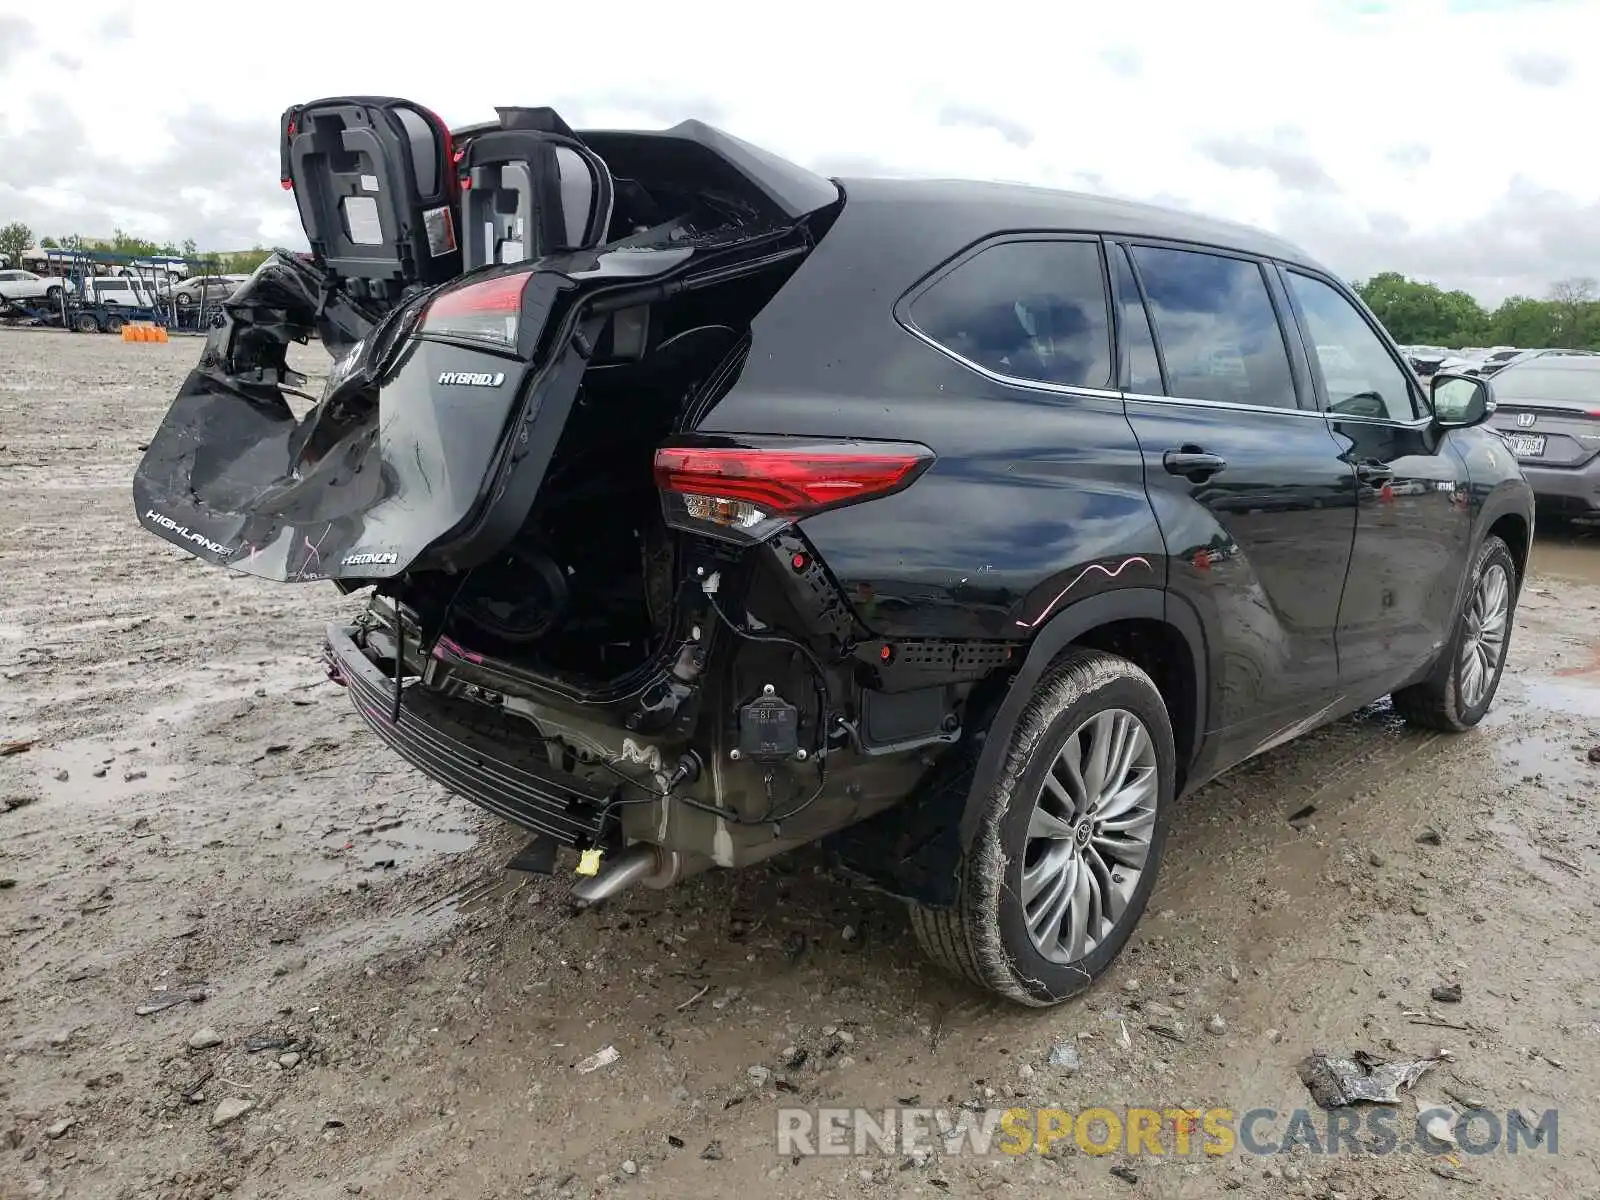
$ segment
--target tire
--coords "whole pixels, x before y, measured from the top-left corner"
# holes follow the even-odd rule
[[[105,333],[112,334],[117,334],[121,332],[124,322],[121,317],[113,314],[106,318],[103,328]]]
[[[59,307],[62,297],[62,288],[58,286],[52,286],[47,289],[44,295],[47,303],[54,307]]]
[[[193,299],[188,293],[177,293],[174,297],[174,301],[179,308],[187,309],[195,303]]]
[[[99,331],[98,323],[94,317],[87,313],[83,313],[74,318],[73,327],[76,332],[83,333],[94,333]]]
[[[981,807],[980,827],[959,868],[959,899],[948,909],[911,904],[911,924],[926,954],[944,968],[1020,1004],[1037,1007],[1056,1005],[1083,991],[1113,963],[1140,919],[1155,884],[1173,800],[1176,756],[1169,714],[1153,681],[1133,663],[1108,653],[1075,648],[1064,654],[1045,676],[1012,732],[1002,773],[988,793],[970,798]],[[1064,795],[1083,808],[1083,778],[1093,779],[1092,761],[1082,751],[1128,717],[1136,718],[1146,738],[1122,775],[1123,782],[1138,780],[1114,794],[1147,796],[1136,810],[1146,855],[1132,888],[1121,893],[1122,915],[1098,926],[1097,940],[1045,953],[1030,931],[1023,870],[1041,872],[1047,859],[1077,856],[1077,868],[1061,867],[1061,880],[1080,881],[1066,909],[1049,923],[1051,942],[1086,898],[1085,924],[1094,919],[1096,886],[1103,897],[1117,879],[1102,848],[1118,842],[1092,826],[1092,836],[1079,834],[1082,817],[1041,821],[1040,829],[1031,829],[1036,803],[1042,799],[1057,814],[1065,814]],[[1073,779],[1059,760],[1071,757],[1091,764]],[[1037,836],[1046,824],[1059,836],[1059,841]]]
[[[1468,593],[1445,650],[1426,679],[1392,694],[1394,709],[1411,725],[1447,732],[1459,732],[1476,726],[1493,703],[1508,654],[1520,586],[1515,562],[1501,538],[1491,535],[1480,545],[1472,566]],[[1478,637],[1487,605],[1491,615],[1488,630],[1495,629],[1493,593],[1497,576],[1504,589],[1503,609],[1497,622],[1500,634],[1497,659],[1486,668],[1482,685],[1469,666],[1468,646],[1487,645],[1492,650],[1494,642]]]

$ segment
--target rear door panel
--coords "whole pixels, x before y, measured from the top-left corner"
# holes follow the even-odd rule
[[[1351,466],[1342,460],[1323,416],[1301,405],[1303,366],[1280,324],[1278,295],[1258,262],[1247,258],[1168,247],[1134,246],[1133,252],[1161,354],[1156,396],[1129,389],[1126,409],[1144,455],[1148,493],[1167,546],[1170,590],[1197,609],[1211,641],[1212,717],[1217,770],[1291,733],[1296,723],[1330,708],[1336,699],[1338,606],[1354,532]],[[1170,454],[1211,454],[1222,466],[1193,476],[1168,468]],[[1124,329],[1139,307],[1128,303],[1122,308]],[[1231,315],[1213,321],[1213,310]]]

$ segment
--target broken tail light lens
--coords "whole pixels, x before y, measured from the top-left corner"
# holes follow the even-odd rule
[[[451,286],[437,294],[429,303],[418,332],[512,348],[517,344],[523,294],[531,278],[531,271],[524,270]]]
[[[935,460],[931,450],[918,444],[862,442],[822,443],[806,440],[760,439],[760,444],[669,446],[657,450],[654,469],[667,523],[678,529],[744,542],[761,542],[790,524],[816,513],[894,494],[909,486]]]

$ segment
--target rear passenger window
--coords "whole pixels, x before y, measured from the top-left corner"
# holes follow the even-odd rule
[[[1383,344],[1382,340],[1347,298],[1325,282],[1288,271],[1289,287],[1302,313],[1314,348],[1314,358],[1323,381],[1329,410],[1340,415],[1373,417],[1409,422],[1418,416],[1408,375]]]
[[[1293,408],[1298,406],[1283,334],[1259,266],[1253,262],[1201,252],[1142,246],[1134,248],[1134,255],[1146,293],[1165,362],[1170,394],[1180,397],[1267,407]]]
[[[1023,380],[1075,386],[1108,387],[1111,375],[1108,309],[1098,244],[1090,242],[1035,240],[1003,243],[986,248],[937,281],[911,304],[909,319],[923,333],[958,356],[993,373]]]
[[[1149,395],[1164,395],[1163,383],[1148,315],[1126,257],[1126,249],[1120,246],[1111,250],[1114,278],[1119,301],[1119,330],[1129,358],[1129,375],[1128,390]]]

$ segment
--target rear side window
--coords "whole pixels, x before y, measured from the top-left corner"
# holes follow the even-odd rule
[[[1259,266],[1253,262],[1201,252],[1140,245],[1133,250],[1164,357],[1170,394],[1180,397],[1266,407],[1296,408],[1297,401],[1284,337]]]
[[[1110,250],[1115,283],[1119,299],[1119,329],[1128,353],[1129,376],[1128,391],[1149,395],[1164,395],[1162,378],[1149,318],[1127,259],[1125,247],[1118,246]]]
[[[1032,240],[1001,243],[984,249],[938,280],[912,303],[908,317],[920,331],[959,357],[997,374],[1021,380],[1061,385],[1104,388],[1110,384],[1111,366],[1108,308],[1098,243],[1081,241]]]

